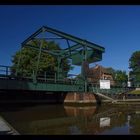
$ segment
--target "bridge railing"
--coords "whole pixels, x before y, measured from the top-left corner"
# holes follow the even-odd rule
[[[95,92],[95,93],[110,94],[119,94],[126,93],[131,90],[133,90],[133,89],[129,87],[117,86],[111,86],[110,89],[104,89],[100,88],[99,84],[89,83],[89,90]]]
[[[36,79],[37,79],[38,82],[44,82],[55,83],[59,83],[63,84],[61,83],[70,84],[75,84],[77,80],[73,78],[69,77],[64,78],[60,79],[57,79],[57,74],[55,73],[51,74],[53,73],[48,73],[44,72],[44,74],[37,75]]]
[[[7,76],[11,75],[11,73],[10,66],[8,66],[0,65],[0,76]]]
[[[36,82],[42,82],[51,83],[70,84],[74,84],[78,81],[77,80],[71,77],[68,77],[60,79],[57,78],[57,74],[56,73],[46,72],[42,73],[44,74],[38,74],[36,78],[33,74],[30,76],[24,76],[20,75],[16,76],[15,75],[11,73],[11,67],[9,66],[0,65],[0,78],[3,79],[8,79],[24,81],[29,81],[33,82],[34,81],[33,79],[35,78],[36,79]]]

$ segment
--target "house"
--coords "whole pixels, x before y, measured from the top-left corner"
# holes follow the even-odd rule
[[[99,65],[97,65],[94,67],[89,69],[88,80],[90,82],[91,82],[95,84],[99,84],[99,80],[103,79],[102,80],[104,79],[107,80],[110,80],[110,84],[113,85],[116,83],[114,82],[112,74],[107,70],[109,69]]]

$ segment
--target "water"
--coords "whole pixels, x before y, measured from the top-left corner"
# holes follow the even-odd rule
[[[91,135],[135,135],[140,134],[140,105],[111,105],[91,106],[79,107],[69,106],[57,104],[44,104],[40,105],[36,104],[28,105],[22,105],[18,104],[12,105],[9,104],[5,105],[0,105],[0,115],[12,125],[20,134],[25,135],[31,134],[32,135],[84,135],[82,134]]]

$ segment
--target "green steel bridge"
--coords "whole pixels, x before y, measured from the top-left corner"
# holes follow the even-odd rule
[[[128,89],[124,88],[116,88],[111,87],[111,89],[101,89],[88,81],[89,64],[92,63],[97,62],[102,60],[102,55],[105,51],[105,48],[101,46],[83,39],[74,36],[57,30],[46,26],[43,26],[21,43],[21,47],[20,52],[26,47],[28,47],[32,49],[37,50],[38,54],[38,59],[36,63],[36,67],[33,72],[31,76],[27,77],[20,75],[19,74],[19,66],[22,60],[22,57],[19,57],[18,63],[17,65],[16,72],[13,74],[11,70],[10,66],[0,66],[0,91],[6,90],[37,91],[60,92],[71,92],[86,93],[91,92],[94,94],[101,93],[97,95],[103,94],[101,96],[106,93],[111,94],[123,93],[128,91]],[[44,75],[40,76],[38,73],[38,68],[41,61],[40,57],[42,52],[47,53],[57,58],[57,70],[53,76],[47,75],[47,72],[44,72]],[[30,40],[31,41],[37,39],[38,39],[42,42],[44,40],[56,40],[54,41],[60,40],[65,42],[67,46],[68,47],[60,50],[52,50],[52,51],[45,49],[43,49],[42,44],[44,43],[40,43],[38,47],[34,46],[30,44]],[[81,66],[81,74],[75,78],[70,78],[65,76],[63,68],[62,61],[64,58],[71,59],[71,61],[72,65]],[[49,37],[46,35],[49,34]]]

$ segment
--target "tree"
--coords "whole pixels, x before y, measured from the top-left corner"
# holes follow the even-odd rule
[[[139,86],[140,80],[140,51],[135,51],[131,56],[129,60],[129,68],[131,69],[130,74],[130,78],[133,83],[134,84],[138,86]]]
[[[126,71],[118,70],[116,70],[111,67],[105,69],[107,69],[107,70],[112,76],[114,80],[116,85],[119,86],[126,86],[128,79],[128,75],[127,77]]]
[[[112,76],[117,86],[126,86],[128,79],[128,75],[127,77],[126,71],[118,70],[116,70],[111,67],[105,69],[107,69],[107,70]]]
[[[116,70],[115,73],[115,82],[117,86],[121,86],[125,87],[127,85],[128,77],[126,73],[126,71]]]
[[[14,56],[13,55],[12,62],[13,64],[11,68],[12,74],[16,75],[15,74],[18,67],[18,73],[16,73],[20,76],[25,76],[23,77],[30,76],[38,69],[37,74],[40,75],[45,73],[43,72],[47,72],[47,74],[51,74],[50,73],[54,75],[54,74],[57,70],[58,62],[58,58],[48,53],[42,51],[40,56],[40,60],[38,64],[39,64],[37,68],[37,65],[39,53],[39,51],[35,49],[25,46],[21,51],[17,51]],[[46,49],[50,51],[55,50],[61,50],[58,44],[57,44],[53,41],[48,42],[44,40],[42,40],[42,49]],[[63,73],[65,70],[66,74],[67,74],[70,69],[70,65],[68,59],[64,58],[66,59],[62,59],[62,67]],[[37,39],[29,42],[29,44],[33,46],[38,49],[39,49],[40,43],[41,45],[41,40],[37,40]],[[18,61],[20,60],[20,62]],[[19,65],[18,63],[19,62]]]

